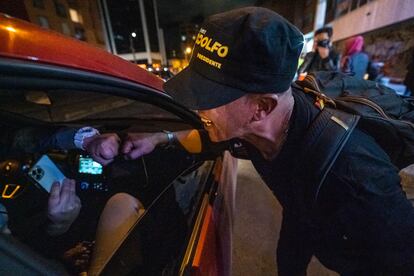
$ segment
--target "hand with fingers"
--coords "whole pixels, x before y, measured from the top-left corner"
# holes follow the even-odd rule
[[[88,266],[89,266],[91,254],[92,251],[94,246],[94,242],[84,241],[77,243],[75,247],[71,248],[65,252],[64,251],[63,259],[66,265],[77,273],[81,273],[82,272],[87,271]]]
[[[80,211],[81,207],[81,202],[79,198],[76,194],[75,180],[64,179],[62,183],[57,182],[53,183],[50,194],[48,202],[48,217],[51,223],[47,226],[47,232],[51,235],[58,235],[62,234],[67,231],[73,222],[77,217]]]
[[[122,152],[128,160],[129,159],[133,160],[150,153],[154,150],[156,146],[163,143],[166,138],[166,134],[161,132],[159,133],[130,133],[125,140],[122,147]]]
[[[119,146],[121,141],[118,135],[114,133],[108,133],[102,134],[86,138],[83,141],[83,147],[90,156],[97,162],[105,166],[111,163],[118,154]]]

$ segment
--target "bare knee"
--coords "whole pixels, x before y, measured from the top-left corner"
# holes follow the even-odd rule
[[[107,203],[106,206],[111,208],[115,207],[117,209],[119,208],[124,210],[127,209],[137,211],[144,208],[141,202],[136,198],[126,193],[117,193],[110,198]]]

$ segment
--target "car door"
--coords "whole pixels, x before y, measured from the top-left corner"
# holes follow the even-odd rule
[[[0,105],[1,114],[18,122],[37,126],[70,127],[79,127],[87,124],[109,131],[131,129],[138,131],[147,131],[176,130],[203,127],[197,115],[181,106],[160,91],[139,83],[88,71],[4,57],[0,60],[0,89],[4,97]],[[193,190],[187,207],[186,221],[187,227],[178,250],[174,257],[169,259],[160,264],[161,270],[172,275],[178,273],[183,275],[189,272],[194,275],[231,275],[231,244],[232,218],[234,211],[234,200],[236,161],[228,154],[224,154],[213,160],[192,160],[193,157],[180,157],[189,162],[184,167],[180,167],[180,173],[170,175],[167,182],[150,195],[147,204],[147,213],[136,225],[137,231],[131,231],[132,235],[124,237],[125,245],[135,238],[133,234],[145,228],[151,219],[151,214],[162,214],[166,207],[165,198],[175,190],[180,179],[187,178],[186,186],[191,186],[196,178],[198,190]],[[121,244],[105,268],[108,274],[125,268],[127,274],[132,271],[124,267],[126,247]],[[166,171],[180,153],[169,154],[169,160],[160,152],[155,160],[147,159],[146,162],[153,162],[151,175],[164,175],[156,171]],[[161,233],[157,239],[152,239],[152,245],[162,244],[175,238]],[[157,116],[145,116],[153,113],[155,108]]]

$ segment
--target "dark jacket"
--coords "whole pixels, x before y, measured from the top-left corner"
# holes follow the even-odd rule
[[[251,146],[247,146],[254,166],[280,202],[283,207],[283,219],[277,254],[279,275],[303,275],[312,255],[316,256],[325,266],[340,273],[356,273],[356,275],[376,275],[380,272],[391,272],[394,276],[407,270],[414,273],[414,210],[401,188],[398,170],[391,162],[389,158],[372,137],[357,129],[353,133],[335,163],[321,189],[316,207],[308,206],[306,196],[307,178],[300,169],[306,165],[306,160],[294,158],[300,156],[302,139],[308,128],[319,111],[312,104],[303,93],[294,91],[295,104],[287,140],[278,156],[272,161],[265,161],[258,151]]]
[[[338,71],[339,69],[339,65],[340,57],[331,47],[328,58],[322,59],[320,56],[317,52],[311,52],[307,53],[301,66],[299,67],[298,72],[299,74],[305,72],[309,73],[319,71]]]
[[[25,192],[16,198],[11,202],[5,203],[9,214],[9,226],[14,236],[51,257],[56,257],[54,255],[62,243],[69,244],[68,235],[63,236],[53,237],[48,235],[45,228],[48,224],[47,213],[43,210],[47,210],[48,195],[33,185],[30,185],[25,188]],[[67,150],[76,148],[73,141],[77,129],[71,128],[42,127],[41,125],[37,127],[13,128],[7,127],[0,135],[0,159],[6,158],[19,160],[26,157],[31,154],[38,156],[51,149],[58,149]]]
[[[411,61],[407,67],[407,73],[404,80],[404,83],[411,92],[414,93],[414,52],[413,50]]]

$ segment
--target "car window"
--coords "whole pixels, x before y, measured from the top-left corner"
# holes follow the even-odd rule
[[[80,120],[99,119],[133,118],[146,119],[179,119],[173,114],[153,105],[122,97],[93,92],[68,90],[10,90],[0,89],[0,111],[4,111],[18,114],[27,117],[47,122],[68,122]]]

